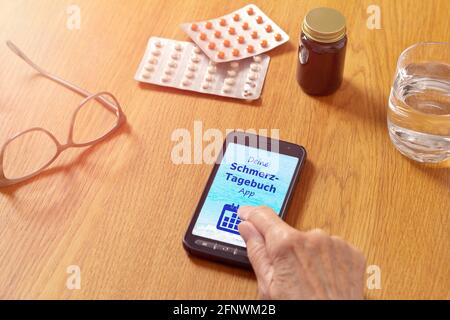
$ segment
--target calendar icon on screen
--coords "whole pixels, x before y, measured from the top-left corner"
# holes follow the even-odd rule
[[[217,229],[239,235],[238,226],[241,221],[241,220],[237,214],[237,211],[239,207],[239,205],[229,204],[225,204],[223,207],[222,211],[217,224]]]

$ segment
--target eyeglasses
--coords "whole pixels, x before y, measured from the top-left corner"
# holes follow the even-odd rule
[[[45,71],[34,63],[16,46],[12,42],[6,41],[8,47],[41,75],[85,97],[74,111],[71,120],[67,142],[63,144],[58,141],[53,134],[43,128],[37,127],[31,128],[15,135],[4,144],[0,151],[0,188],[16,184],[36,176],[52,164],[59,155],[68,148],[78,148],[91,146],[101,142],[113,134],[127,119],[114,95],[108,92],[101,92],[93,94],[81,88]]]

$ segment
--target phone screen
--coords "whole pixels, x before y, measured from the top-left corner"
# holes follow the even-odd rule
[[[241,221],[236,212],[240,206],[250,205],[254,206],[263,205],[270,207],[279,214],[283,206],[299,160],[297,157],[235,143],[229,143],[220,164],[192,231],[194,235],[235,245],[245,247],[245,243],[238,232],[238,226]]]

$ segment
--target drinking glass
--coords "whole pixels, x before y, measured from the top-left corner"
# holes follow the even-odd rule
[[[427,42],[415,44],[403,51],[398,60],[396,72],[389,99],[387,123],[390,137],[395,147],[404,155],[414,160],[425,163],[436,163],[444,161],[450,158],[450,43]]]

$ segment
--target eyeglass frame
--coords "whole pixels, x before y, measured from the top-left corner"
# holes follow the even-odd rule
[[[29,65],[39,73],[45,77],[81,95],[85,98],[74,111],[71,120],[68,138],[65,144],[60,143],[56,137],[49,131],[41,127],[34,127],[21,132],[8,139],[3,145],[0,151],[0,188],[14,185],[32,178],[38,175],[48,168],[59,156],[62,152],[70,148],[81,148],[95,145],[109,138],[122,124],[126,122],[126,117],[116,97],[111,93],[104,91],[93,94],[69,82],[42,69],[33,62],[14,44],[10,41],[5,42],[9,48]],[[16,139],[26,134],[35,131],[43,132],[55,143],[56,151],[54,157],[34,172],[19,178],[10,179],[5,176],[4,169],[4,157],[7,146]],[[106,133],[102,136],[92,141],[84,143],[75,143],[73,139],[73,134],[75,121],[79,111],[93,99],[99,101],[108,111],[112,112],[117,116],[116,124]],[[104,95],[112,99],[112,102],[105,98]]]

